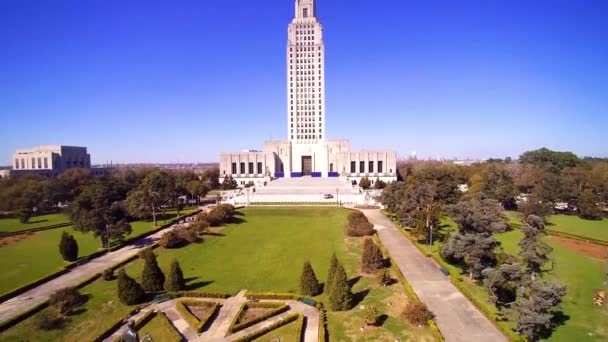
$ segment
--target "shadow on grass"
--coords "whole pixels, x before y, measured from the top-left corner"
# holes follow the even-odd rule
[[[226,235],[222,233],[212,232],[204,232],[200,235],[207,236],[215,236],[222,237],[226,236]]]
[[[366,289],[364,290],[353,294],[353,306],[356,306],[363,301],[370,291],[370,289]]]
[[[33,224],[45,222],[49,222],[48,221],[47,219],[42,219],[44,220],[37,220],[33,221],[31,220],[26,223],[26,225],[29,224]]]
[[[357,276],[353,278],[352,277],[349,281],[348,279],[348,284],[351,288],[358,283],[358,282],[361,278],[361,276]]]
[[[381,314],[377,319],[376,326],[380,327],[384,325],[385,321],[388,319],[388,315],[386,314]]]
[[[186,285],[186,291],[191,291],[203,288],[204,287],[213,283],[215,281],[198,281],[200,282],[196,282],[189,284]]]
[[[231,224],[241,224],[247,222],[246,220],[240,217],[236,217],[236,216],[230,219],[228,223]]]
[[[552,320],[552,327],[548,329],[542,329],[544,330],[540,333],[540,337],[543,339],[548,339],[552,334],[555,329],[556,328],[560,326],[565,325],[566,323],[570,318],[570,316],[565,314],[561,311],[554,312],[554,316]]]

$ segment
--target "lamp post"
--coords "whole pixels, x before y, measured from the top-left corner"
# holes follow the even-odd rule
[[[430,230],[429,244],[430,252],[430,256],[432,256],[432,251],[433,253],[432,246],[433,241],[432,239],[433,231],[433,227],[431,224],[429,228]]]
[[[339,204],[339,188],[336,188],[336,203],[337,207],[341,206]]]

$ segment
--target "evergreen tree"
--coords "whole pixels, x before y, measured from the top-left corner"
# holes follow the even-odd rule
[[[365,323],[372,326],[376,325],[378,320],[378,313],[377,309],[375,305],[370,305],[366,308],[365,317]]]
[[[145,297],[145,293],[141,286],[132,278],[127,275],[123,268],[119,272],[117,281],[118,287],[118,296],[121,301],[122,302],[127,305],[131,305],[141,303]]]
[[[321,287],[312,267],[309,261],[306,261],[304,264],[302,273],[300,279],[300,293],[305,296],[314,296],[318,295],[321,291]]]
[[[378,246],[369,238],[364,240],[362,256],[362,268],[364,272],[375,272],[380,269],[383,265],[383,257],[381,252]]]
[[[179,291],[184,289],[185,285],[183,274],[178,261],[174,259],[171,263],[169,273],[165,282],[165,290],[167,291],[174,292]]]
[[[64,231],[62,234],[59,245],[59,250],[64,260],[69,261],[75,261],[78,256],[78,246],[76,241],[74,237],[70,234]]]
[[[324,285],[324,293],[329,294],[333,285],[334,276],[337,269],[338,263],[337,257],[336,257],[335,253],[333,253],[330,261],[330,265],[328,273],[325,284]]]
[[[382,271],[379,276],[378,279],[379,284],[386,286],[390,285],[390,284],[392,280],[390,275],[390,271],[387,269],[386,269]]]
[[[146,248],[140,252],[140,256],[144,261],[144,265],[141,277],[141,284],[143,289],[148,292],[154,292],[163,291],[165,279],[165,277],[156,260],[156,256],[150,248]]]
[[[549,257],[552,250],[550,246],[542,242],[541,238],[545,233],[544,228],[545,228],[543,219],[540,217],[531,215],[527,218],[526,223],[522,229],[524,236],[519,243],[520,248],[520,252],[519,254],[526,267],[529,274],[533,277],[535,274],[540,272],[543,265],[549,261]]]
[[[555,325],[554,319],[556,311],[567,291],[566,287],[555,283],[533,280],[530,285],[527,294],[521,296],[518,301],[515,308],[518,314],[517,331],[531,341],[536,341],[541,337],[547,335]]]
[[[329,294],[330,308],[334,311],[343,311],[348,310],[352,307],[353,297],[350,287],[348,283],[348,279],[345,271],[342,265],[338,262],[334,276]]]

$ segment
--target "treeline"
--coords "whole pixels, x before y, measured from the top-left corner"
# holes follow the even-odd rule
[[[95,177],[87,169],[70,169],[55,178],[47,178],[32,176],[13,177],[0,180],[0,211],[18,216],[22,222],[27,222],[34,215],[58,211],[61,204],[65,205],[76,230],[86,232],[90,231],[99,236],[104,246],[112,239],[119,239],[132,231],[129,222],[135,219],[152,219],[157,225],[157,216],[169,207],[177,209],[178,213],[184,206],[183,197],[199,200],[212,189],[218,188],[219,169],[215,168],[207,170],[200,176],[190,171],[172,171],[153,168],[135,168],[129,169],[117,170],[110,175]]]
[[[577,214],[586,219],[601,219],[602,209],[608,201],[608,159],[581,158],[570,152],[558,152],[542,148],[537,150],[524,152],[516,162],[509,159],[491,159],[487,162],[468,165],[460,165],[431,162],[403,161],[399,163],[398,170],[401,181],[390,185],[383,199],[391,208],[397,214],[396,205],[405,206],[401,211],[407,212],[405,223],[412,227],[416,223],[412,206],[427,212],[442,204],[455,204],[463,193],[456,190],[460,184],[467,184],[469,194],[484,192],[489,197],[498,201],[504,209],[513,210],[518,209],[523,212],[525,217],[532,215],[543,217],[554,213],[557,204],[561,204],[561,210]],[[417,216],[426,217],[421,212]]]

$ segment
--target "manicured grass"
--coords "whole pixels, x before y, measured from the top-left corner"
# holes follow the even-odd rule
[[[300,342],[300,336],[298,336],[298,331],[296,322],[292,322],[268,333],[254,340],[254,341],[259,342],[270,342],[274,340],[278,340],[282,342]]]
[[[178,333],[168,320],[159,312],[147,323],[143,327],[138,330],[138,334],[141,340],[147,334],[151,337],[153,341],[174,341],[176,336],[179,336]]]
[[[53,214],[49,214],[36,216],[32,217],[28,223],[21,223],[18,218],[4,218],[0,219],[0,233],[14,232],[18,231],[47,226],[70,222],[70,217],[62,213],[55,213]]]
[[[608,242],[608,219],[606,218],[599,220],[586,220],[574,215],[561,215],[552,215],[547,218],[548,223],[546,227],[547,229],[565,233],[573,234],[585,237],[604,241]],[[515,227],[522,227],[521,214],[517,212],[505,212],[511,223],[515,224]]]
[[[354,238],[345,238],[342,230],[349,211],[344,209],[312,207],[284,208],[244,208],[239,217],[242,222],[229,225],[219,232],[224,236],[208,236],[203,243],[195,244],[179,249],[156,249],[161,268],[166,272],[172,259],[179,260],[190,289],[208,292],[228,292],[234,294],[243,288],[256,291],[297,292],[298,280],[304,260],[310,260],[321,282],[325,280],[331,254],[335,251],[355,285],[352,290],[362,299],[352,311],[335,313],[330,312],[328,316],[331,341],[375,341],[398,337],[402,340],[433,341],[430,329],[412,327],[401,320],[399,315],[408,299],[403,288],[398,283],[388,287],[379,286],[373,277],[357,277],[362,240]],[[117,319],[124,317],[129,308],[119,303],[115,298],[116,282],[99,280],[82,289],[92,297],[85,306],[86,312],[73,318],[62,330],[47,335],[54,341],[70,333],[76,338],[89,339],[107,328]],[[358,331],[363,322],[364,313],[358,306],[376,304],[380,315],[387,314],[381,327],[366,330],[363,334]],[[3,333],[0,340],[10,340],[22,334],[33,340],[47,337],[33,328],[33,320],[30,318]],[[139,280],[143,264],[139,259],[124,267],[129,275]],[[317,299],[325,299],[323,294]],[[98,311],[101,306],[105,311]]]
[[[35,324],[36,318],[40,313],[33,316],[8,329],[0,334],[0,341],[72,341],[76,342],[83,341],[90,341],[109,329],[117,322],[122,319],[127,317],[136,306],[129,307],[121,303],[116,297],[116,292],[117,284],[116,280],[110,281],[106,281],[99,279],[92,284],[81,289],[81,293],[87,295],[89,298],[85,305],[79,309],[80,313],[70,316],[60,329],[49,331],[42,331],[36,328]],[[54,309],[46,308],[47,312]]]
[[[101,248],[101,241],[91,233],[86,234],[76,231],[71,226],[62,228],[46,230],[20,236],[24,239],[0,247],[0,273],[2,281],[0,281],[0,293],[5,293],[44,277],[58,271],[69,263],[64,261],[59,252],[58,246],[62,232],[65,231],[73,235],[77,240],[79,248],[79,257],[87,256]],[[132,222],[133,233],[128,236],[136,236],[144,233],[154,228],[152,222],[142,221]],[[167,214],[167,220],[174,218],[177,214],[173,211]],[[184,214],[193,211],[189,210],[179,214]],[[164,224],[162,220],[158,224]]]
[[[551,341],[591,341],[608,340],[608,308],[593,306],[592,299],[594,290],[601,288],[608,289],[604,283],[607,263],[585,256],[552,242],[549,237],[545,240],[553,249],[554,264],[552,270],[549,262],[544,278],[567,285],[568,293],[563,302],[563,313],[569,317],[565,324],[557,327],[549,339]],[[497,239],[503,244],[506,251],[512,254],[517,254],[519,249],[517,244],[524,234],[517,230],[497,235]]]
[[[79,248],[79,256],[86,256],[96,251],[100,245],[100,240],[91,234],[84,234],[76,231],[70,226],[68,227],[41,231],[23,237],[25,239],[0,247],[0,272],[2,281],[0,281],[0,293],[5,293],[58,271],[68,263],[64,261],[59,252],[58,245],[60,240],[61,234],[65,231],[71,234],[76,238]]]

